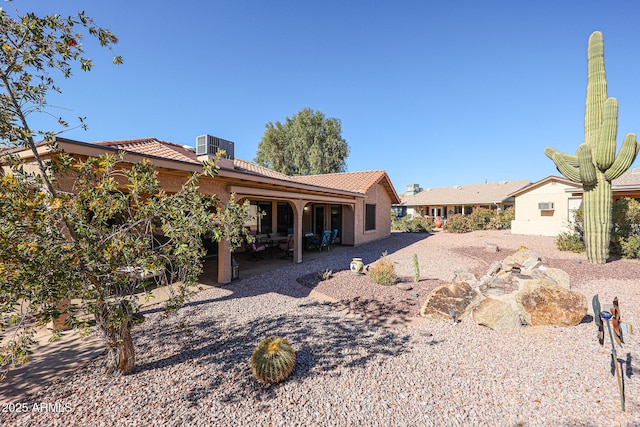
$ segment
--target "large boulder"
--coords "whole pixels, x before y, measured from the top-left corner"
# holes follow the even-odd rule
[[[421,309],[420,314],[425,317],[436,320],[451,320],[451,311],[455,311],[457,319],[461,319],[465,317],[475,305],[483,298],[481,294],[467,283],[459,282],[441,286],[431,291]]]
[[[553,282],[539,279],[537,283],[533,280],[522,284],[520,289],[516,295],[516,301],[520,309],[520,314],[527,324],[534,326],[574,326],[580,324],[587,313],[587,299],[583,294],[569,290]]]
[[[518,283],[508,276],[484,276],[487,278],[482,281],[478,288],[478,289],[485,297],[497,296],[509,294],[519,289]]]
[[[561,269],[547,267],[542,266],[537,269],[533,271],[536,273],[541,273],[555,281],[558,285],[563,287],[569,290],[571,289],[571,281],[570,277],[568,273]]]
[[[507,272],[513,271],[513,268],[530,270],[538,263],[546,263],[546,258],[534,251],[528,249],[524,249],[515,252],[515,253],[505,258],[502,262],[501,270]]]
[[[486,326],[494,330],[507,330],[520,328],[522,325],[522,320],[517,310],[509,303],[493,298],[485,298],[478,306],[473,309],[472,314],[472,318],[476,324]]]

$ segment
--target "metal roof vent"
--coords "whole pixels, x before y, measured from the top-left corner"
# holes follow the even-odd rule
[[[232,160],[234,159],[234,142],[226,140],[210,135],[202,135],[196,137],[196,155],[201,156],[206,155],[215,156],[218,150],[223,150],[227,153],[224,158]]]

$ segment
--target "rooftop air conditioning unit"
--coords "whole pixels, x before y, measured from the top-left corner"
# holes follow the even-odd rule
[[[234,142],[225,140],[211,135],[201,135],[196,138],[196,156],[207,155],[215,156],[218,150],[223,150],[227,153],[224,158],[234,160]]]
[[[554,203],[552,202],[541,202],[539,203],[538,204],[538,209],[541,210],[554,210]]]

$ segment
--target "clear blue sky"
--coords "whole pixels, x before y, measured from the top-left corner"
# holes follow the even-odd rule
[[[84,46],[96,65],[91,73],[76,72],[70,80],[60,81],[63,95],[52,100],[67,119],[86,115],[89,131],[72,131],[62,136],[83,141],[126,139],[152,136],[180,144],[195,145],[195,136],[208,133],[236,142],[236,157],[252,161],[267,122],[283,121],[307,106],[342,121],[343,136],[352,150],[347,160],[348,171],[385,169],[399,193],[410,183],[436,187],[520,179],[535,181],[559,172],[542,151],[548,146],[573,154],[582,140],[587,67],[586,56],[588,37],[595,30],[603,31],[609,95],[619,99],[618,149],[626,132],[640,132],[640,2],[636,0],[548,0],[526,1],[503,0],[377,1],[251,1],[243,0],[166,2],[145,0],[82,1],[78,0],[17,0],[13,3],[23,12],[72,14],[81,9],[120,38],[115,51],[124,57],[124,66],[111,65],[111,54],[87,39]]]

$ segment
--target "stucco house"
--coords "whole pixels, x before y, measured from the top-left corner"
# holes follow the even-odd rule
[[[571,192],[581,188],[581,184],[576,183],[565,178],[556,176],[549,176],[511,194],[515,201],[515,218],[511,224],[511,234],[555,236],[563,232],[569,231],[571,212],[580,207],[582,200],[580,196],[572,196]]]
[[[561,233],[571,231],[570,225],[573,220],[573,211],[581,207],[583,190],[582,185],[559,176],[550,176],[510,194],[515,200],[515,218],[512,222],[511,227],[512,234],[555,236]],[[640,167],[626,172],[621,176],[612,182],[613,201],[623,197],[628,197],[640,200]]]
[[[530,184],[528,180],[514,180],[489,183],[437,188],[427,188],[423,189],[417,184],[410,184],[401,196],[401,203],[394,206],[394,212],[397,217],[402,217],[406,215],[417,216],[447,217],[456,214],[470,214],[475,209],[480,207],[492,210],[505,209],[514,206],[514,199],[510,194]]]
[[[208,135],[196,137],[196,148],[150,138],[88,143],[59,137],[55,139],[58,149],[75,156],[96,156],[106,153],[124,152],[124,163],[135,163],[147,159],[157,167],[159,182],[168,193],[178,191],[191,172],[201,170],[203,160],[210,158],[219,148],[226,149],[227,157],[219,162],[220,172],[215,178],[203,177],[199,184],[201,191],[207,194],[216,194],[224,204],[233,192],[238,203],[249,201],[251,212],[264,212],[263,216],[245,225],[255,233],[292,234],[294,239],[293,262],[300,263],[303,259],[303,236],[307,233],[318,233],[324,230],[338,229],[337,243],[344,245],[358,245],[390,236],[391,230],[391,206],[401,202],[385,170],[351,172],[309,176],[289,176],[234,157],[234,143]],[[217,282],[228,283],[231,279],[231,255],[229,241],[220,241],[217,248]],[[30,150],[13,150],[34,170],[33,155]],[[40,143],[37,148],[43,159],[56,155],[48,144]],[[64,190],[70,191],[71,183],[59,178],[59,184]]]

